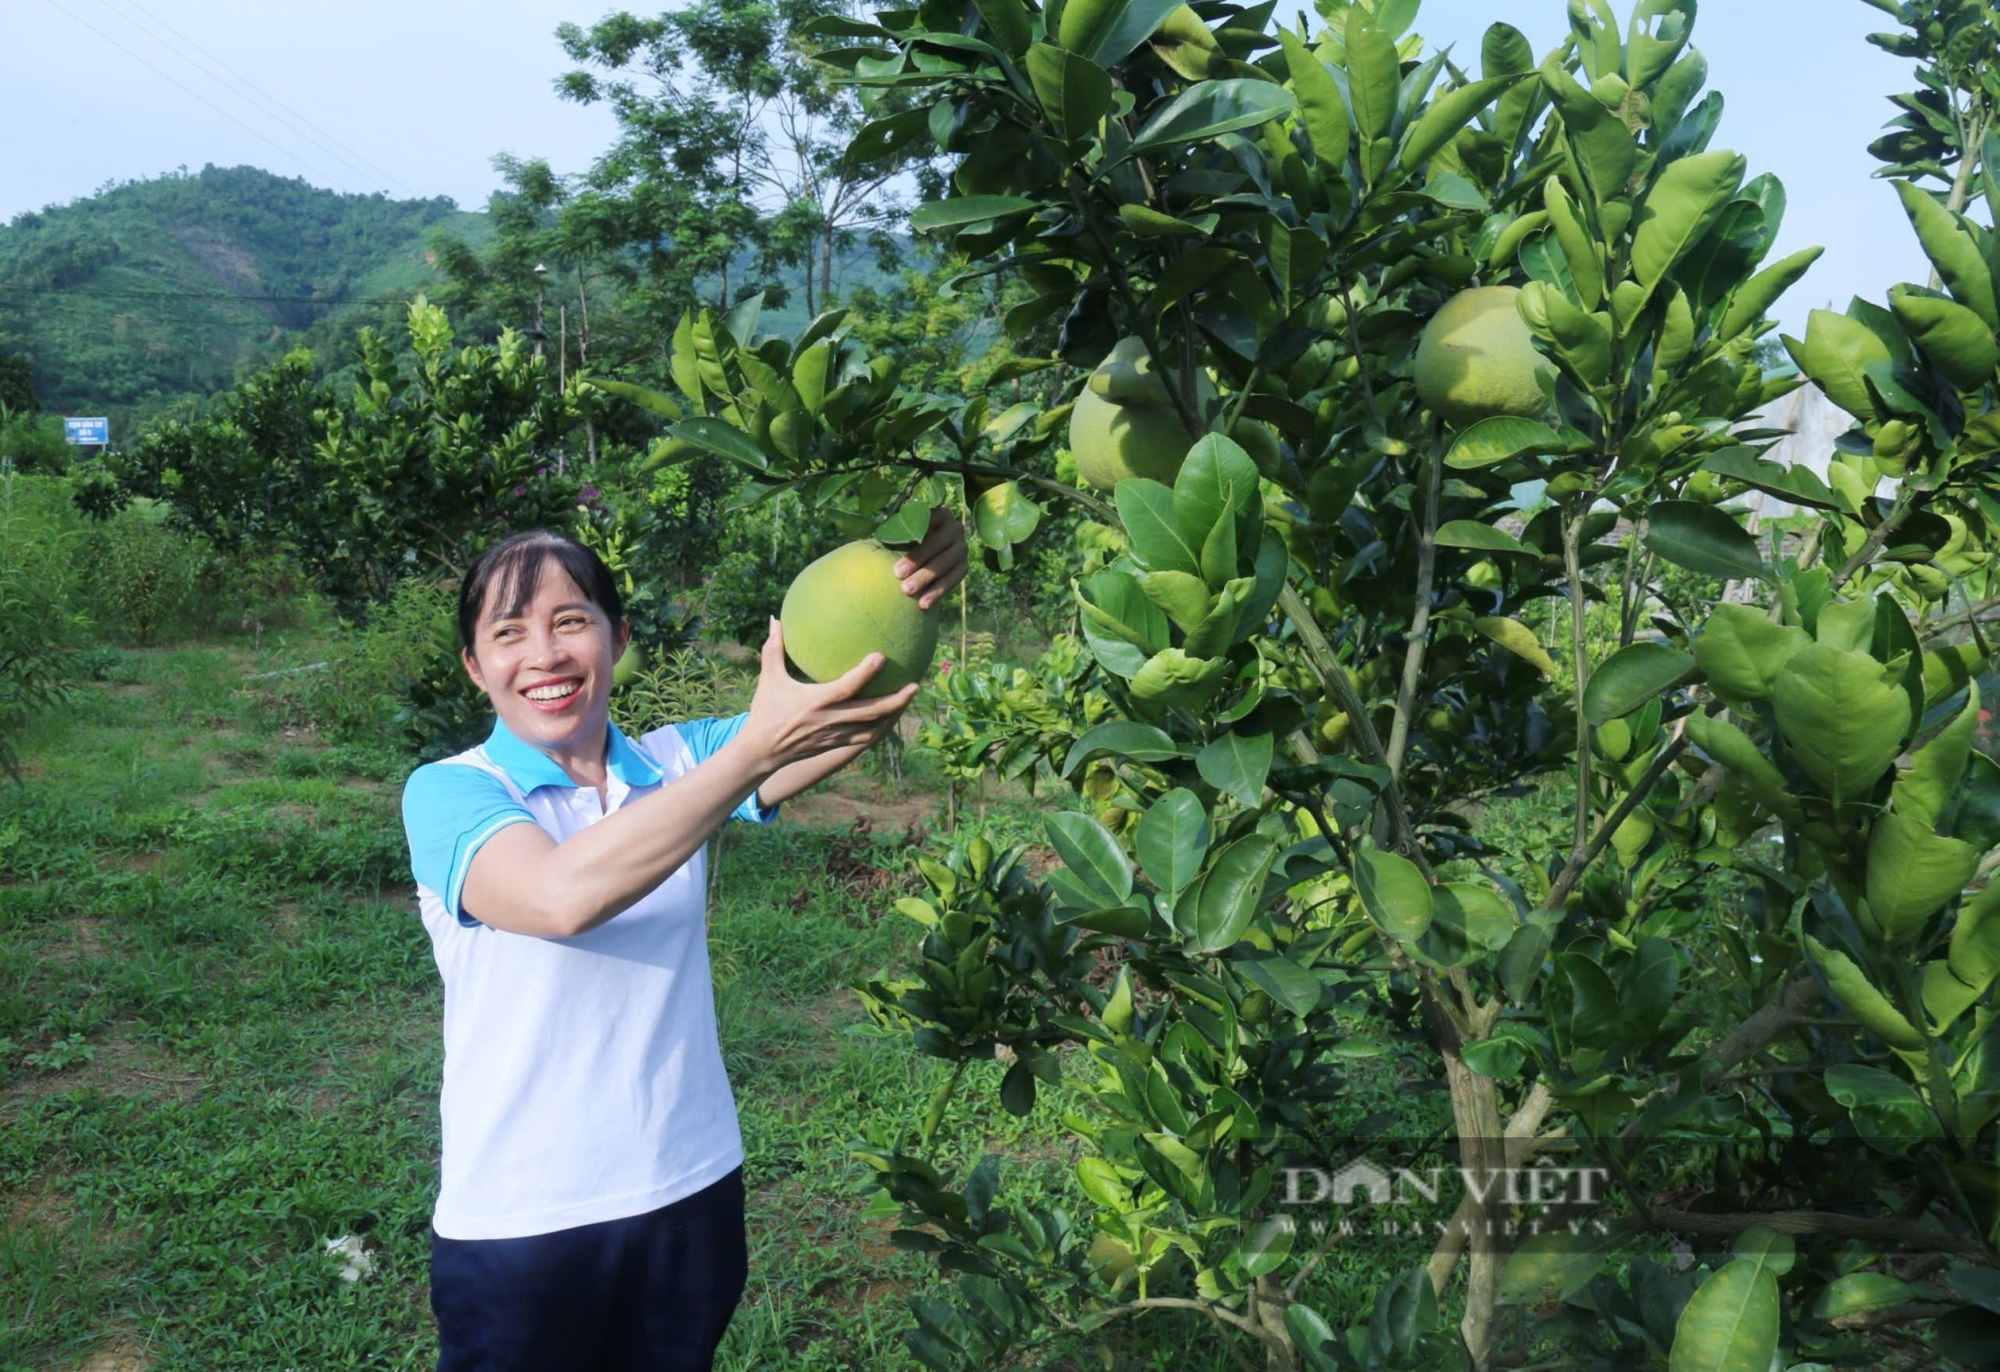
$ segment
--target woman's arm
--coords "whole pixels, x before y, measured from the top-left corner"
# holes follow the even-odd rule
[[[872,654],[847,675],[825,685],[796,682],[785,668],[781,634],[775,621],[763,650],[759,684],[743,729],[703,764],[558,844],[534,823],[514,823],[491,835],[470,860],[459,896],[464,913],[492,927],[537,937],[569,937],[599,926],[629,908],[688,861],[752,792],[784,769],[837,752],[862,752],[891,728],[916,691],[915,683],[878,698],[856,698],[856,693],[882,664],[881,654]]]

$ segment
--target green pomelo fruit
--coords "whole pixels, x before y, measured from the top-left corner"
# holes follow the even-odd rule
[[[886,661],[859,693],[863,696],[886,695],[923,676],[932,661],[939,630],[939,611],[919,609],[918,598],[903,591],[893,568],[902,554],[871,539],[851,542],[824,555],[801,571],[788,590],[779,614],[785,650],[792,662],[813,681],[828,683],[849,671],[871,652],[882,653]]]
[[[1078,392],[1069,422],[1069,446],[1080,476],[1092,487],[1108,491],[1125,478],[1144,477],[1172,484],[1194,440],[1172,404],[1164,382],[1156,375],[1142,341],[1130,336],[1120,341]],[[1197,404],[1205,406],[1216,394],[1205,374],[1197,374]]]
[[[1533,338],[1516,305],[1517,288],[1504,286],[1469,289],[1453,297],[1425,328],[1415,361],[1416,387],[1424,403],[1457,429],[1494,417],[1504,415],[1532,417],[1542,414],[1550,401],[1544,378],[1552,382],[1553,369],[1535,348]]]
[[[629,684],[644,668],[644,658],[636,641],[628,641],[628,647],[614,664],[612,680],[614,688],[622,688]]]

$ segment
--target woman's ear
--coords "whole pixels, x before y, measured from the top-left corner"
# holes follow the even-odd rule
[[[629,643],[631,634],[629,621],[621,618],[618,624],[615,636],[613,658],[615,662],[622,657]]]
[[[482,691],[486,690],[484,679],[473,653],[468,649],[461,648],[461,661],[473,683]]]

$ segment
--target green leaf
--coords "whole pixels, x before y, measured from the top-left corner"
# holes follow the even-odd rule
[[[1290,112],[1297,105],[1292,93],[1263,79],[1238,78],[1228,80],[1199,82],[1185,89],[1149,121],[1134,138],[1125,155],[1133,156],[1175,144],[1206,140],[1227,132],[1255,127]]]
[[[1303,1016],[1311,1013],[1323,997],[1324,985],[1315,973],[1281,954],[1265,958],[1240,960],[1234,964],[1236,970],[1293,1014]]]
[[[1861,967],[1839,950],[1827,948],[1807,933],[1802,939],[1813,963],[1817,965],[1837,1001],[1863,1026],[1894,1047],[1909,1051],[1922,1050],[1927,1039],[1875,985]],[[1877,1069],[1845,1065],[1827,1070],[1827,1086],[1836,1099],[1843,1099],[1835,1078],[1843,1082],[1862,1080],[1850,1074],[1871,1074],[1866,1081],[1880,1080],[1899,1090],[1908,1090],[1900,1082]],[[1919,1110],[1923,1105],[1911,1094]],[[1842,1100],[1853,1107],[1853,1100]]]
[[[1372,184],[1389,162],[1391,148],[1389,140],[1398,107],[1402,81],[1401,60],[1395,41],[1372,21],[1369,11],[1356,4],[1348,10],[1345,34],[1347,75],[1365,182]]]
[[[1947,727],[1912,755],[1912,765],[1897,781],[1893,795],[1893,808],[1899,813],[1910,815],[1928,825],[1934,825],[1944,816],[1963,779],[1978,725],[1980,710],[1980,693],[1976,682],[1969,682],[1968,703]]]
[[[1201,550],[1201,572],[1211,586],[1220,587],[1237,578],[1238,552],[1236,541],[1236,522],[1232,517],[1218,520],[1210,530]]]
[[[1345,167],[1349,150],[1351,118],[1336,81],[1318,57],[1312,53],[1298,37],[1282,27],[1278,30],[1303,123],[1317,158],[1337,174]]]
[[[1046,43],[1038,43],[1029,48],[1023,61],[1032,87],[1052,128],[1064,142],[1075,142],[1088,135],[1111,108],[1112,88],[1108,72],[1085,58]]]
[[[1959,391],[1976,392],[1992,381],[2000,362],[2000,343],[1996,342],[1993,329],[1972,310],[1960,304],[1905,285],[1892,286],[1889,293],[1890,307],[1908,337]]]
[[[1203,780],[1234,799],[1247,810],[1253,810],[1259,805],[1273,757],[1273,736],[1269,731],[1255,734],[1227,733],[1203,748],[1196,756],[1196,767]]]
[[[1517,458],[1561,452],[1566,447],[1560,435],[1546,425],[1525,418],[1500,416],[1478,422],[1460,433],[1445,456],[1445,465],[1458,470],[1474,470]]]
[[[1143,702],[1182,710],[1197,715],[1207,707],[1226,683],[1231,672],[1231,664],[1225,657],[1207,660],[1191,657],[1179,648],[1168,648],[1154,655],[1143,664],[1131,679],[1130,688],[1134,697]]]
[[[1540,554],[1517,539],[1494,526],[1475,520],[1454,520],[1446,523],[1438,529],[1435,540],[1439,546],[1538,558]]]
[[[1787,467],[1759,459],[1754,450],[1747,447],[1732,447],[1709,456],[1703,463],[1703,470],[1727,477],[1794,503],[1826,510],[1843,511],[1846,507],[1820,477],[1805,465]]]
[[[1499,95],[1525,78],[1525,73],[1475,81],[1451,90],[1433,102],[1406,136],[1398,160],[1404,168],[1413,170],[1426,162],[1469,123]]]
[[[1914,1142],[1938,1138],[1941,1132],[1935,1115],[1911,1085],[1886,1071],[1864,1065],[1847,1063],[1828,1068],[1823,1076],[1827,1093],[1847,1109],[1858,1133],[1870,1144],[1892,1152],[1900,1152]],[[1859,1018],[1861,1012],[1850,1002],[1846,1002]]]
[[[1783,343],[1798,366],[1839,408],[1863,420],[1875,419],[1875,406],[1866,382],[1866,365],[1871,362],[1891,363],[1892,355],[1887,345],[1862,322],[1823,309],[1810,312],[1807,336],[1803,342],[1787,336]]]
[[[1962,892],[1978,867],[1981,852],[1961,840],[1936,836],[1931,821],[1909,814],[1886,812],[1876,820],[1867,852],[1867,895],[1870,909],[1887,942],[1894,944],[1915,936],[1929,917]]]
[[[1185,0],[1073,0],[1062,8],[1058,30],[1060,46],[1106,68],[1116,65],[1157,32],[1168,15],[1181,7]]]
[[[1146,596],[1162,609],[1184,633],[1192,634],[1208,617],[1217,600],[1203,579],[1184,572],[1149,572],[1140,578],[1140,585]]]
[[[1142,762],[1164,761],[1182,756],[1180,745],[1161,729],[1139,721],[1115,720],[1094,726],[1078,739],[1068,753],[1061,775],[1067,779],[1083,764],[1102,756],[1111,755]]]
[[[1174,901],[1196,878],[1212,837],[1208,816],[1195,792],[1178,787],[1156,800],[1142,815],[1136,827],[1134,845],[1140,864],[1148,879]]]
[[[1672,163],[1658,176],[1635,216],[1630,261],[1634,276],[1643,286],[1652,287],[1666,275],[1687,251],[1707,234],[1742,185],[1747,162],[1740,154],[1717,150],[1686,157]]]
[[[768,458],[750,437],[721,419],[709,417],[697,417],[684,420],[672,426],[669,432],[676,437],[755,472],[762,472],[768,468]]]
[[[1232,1255],[1245,1272],[1253,1278],[1265,1276],[1281,1267],[1290,1255],[1296,1230],[1295,1222],[1290,1215],[1281,1214],[1265,1220],[1244,1237]]]
[[[1091,816],[1073,812],[1060,812],[1046,817],[1045,830],[1052,844],[1068,869],[1093,891],[1105,897],[1107,904],[1122,904],[1132,894],[1132,873],[1129,861],[1115,838]]]
[[[1868,655],[1812,644],[1795,653],[1773,681],[1772,698],[1777,726],[1801,768],[1839,804],[1863,795],[1891,765],[1911,727],[1911,703],[1899,679]]]
[[[1588,1047],[1604,1047],[1621,1034],[1623,1017],[1621,1002],[1617,989],[1604,969],[1583,951],[1559,954],[1556,960],[1569,982],[1572,995],[1570,1031],[1575,1043]]]
[[[974,527],[981,543],[988,548],[999,550],[1023,542],[1035,532],[1043,513],[1040,507],[1024,493],[1016,481],[1007,481],[982,492],[973,506]]]
[[[1923,1295],[1922,1289],[1883,1273],[1862,1271],[1849,1273],[1837,1278],[1824,1289],[1813,1303],[1812,1312],[1815,1319],[1829,1322],[1842,1317],[1895,1306]]]
[[[1036,1079],[1026,1059],[1017,1059],[1004,1076],[1000,1090],[1001,1101],[1009,1113],[1023,1119],[1032,1112],[1036,1095]]]
[[[1114,489],[1114,501],[1131,543],[1133,555],[1142,566],[1153,571],[1177,571],[1200,577],[1202,570],[1196,550],[1183,535],[1175,509],[1174,491],[1162,484],[1142,477],[1120,481]]]
[[[1238,508],[1259,501],[1259,474],[1254,462],[1239,444],[1219,434],[1207,434],[1192,446],[1172,487],[1174,513],[1182,535],[1191,547],[1202,547],[1218,521],[1228,516],[1232,521]]]
[[[1010,56],[1018,58],[1033,41],[1030,17],[1023,0],[973,0],[998,48]]]
[[[1801,627],[1773,624],[1765,612],[1749,605],[1729,603],[1716,605],[1694,646],[1694,657],[1707,683],[1725,695],[1741,700],[1768,698],[1774,681],[1794,654],[1811,645],[1812,640]]]
[[[1401,856],[1367,847],[1355,853],[1354,867],[1359,897],[1373,922],[1400,942],[1413,943],[1422,937],[1431,922],[1433,911],[1431,887],[1414,864]]]
[[[672,420],[681,420],[686,414],[686,408],[667,394],[630,382],[586,378],[583,383]]]
[[[1285,1329],[1304,1361],[1307,1372],[1334,1372],[1338,1366],[1328,1349],[1336,1344],[1336,1336],[1322,1316],[1302,1302],[1291,1302],[1284,1307],[1283,1316]]]
[[[1123,938],[1136,939],[1144,937],[1152,925],[1148,909],[1143,905],[1129,904],[1088,911],[1065,913],[1056,921],[1061,925],[1078,927]]]
[[[908,500],[898,507],[896,513],[878,524],[873,535],[876,540],[890,546],[901,546],[921,543],[929,528],[933,506],[923,500]]]
[[[924,203],[911,212],[909,219],[911,229],[919,233],[984,223],[1010,215],[1036,209],[1038,202],[1024,197],[997,195],[972,195],[952,197]]]
[[[1956,217],[1930,193],[1908,181],[1898,181],[1894,184],[1924,249],[1955,300],[1974,311],[1990,330],[2000,330],[2000,310],[1996,302],[1990,269],[1974,238],[1961,227]]]
[[[1669,1372],[1768,1372],[1776,1355],[1780,1317],[1779,1293],[1775,1276],[1760,1263],[1737,1258],[1703,1281],[1679,1316],[1669,1360]]]
[[[1697,667],[1694,657],[1661,643],[1640,642],[1625,647],[1601,664],[1589,677],[1584,694],[1584,715],[1593,728],[1628,714],[1689,678]]]
[[[1754,538],[1720,507],[1691,501],[1666,501],[1653,505],[1646,514],[1648,529],[1643,545],[1667,561],[1702,574],[1726,580],[1766,578],[1769,574]]]
[[[1195,913],[1194,941],[1196,952],[1217,953],[1231,947],[1241,938],[1255,914],[1269,872],[1279,850],[1276,841],[1253,833],[1223,848],[1201,882]]]
[[[1806,272],[1824,253],[1825,249],[1816,247],[1803,250],[1761,271],[1738,289],[1732,296],[1716,335],[1718,341],[1726,342],[1746,332],[1766,315],[1769,310]]]
[[[1560,1226],[1533,1235],[1516,1246],[1501,1273],[1496,1300],[1503,1305],[1536,1305],[1567,1300],[1584,1288],[1607,1265],[1619,1245],[1630,1236],[1620,1225],[1607,1225],[1602,1232],[1588,1224],[1575,1234]]]
[[[1518,621],[1503,617],[1482,617],[1474,620],[1473,625],[1476,630],[1503,648],[1535,666],[1548,678],[1553,679],[1558,675],[1557,665],[1542,646],[1534,631]]]

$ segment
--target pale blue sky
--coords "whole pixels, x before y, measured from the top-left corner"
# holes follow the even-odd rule
[[[547,158],[561,171],[581,169],[610,138],[609,116],[559,101],[549,82],[566,65],[552,35],[561,20],[588,22],[612,7],[553,0],[350,0],[340,4],[277,5],[268,0],[5,0],[6,74],[0,93],[0,218],[88,194],[108,180],[154,175],[181,166],[253,164],[344,190],[451,196],[466,208],[480,208],[497,181],[489,164],[496,151]],[[1906,66],[1862,41],[1887,18],[1856,0],[1709,0],[1695,33],[1729,108],[1717,143],[1745,152],[1754,172],[1775,171],[1787,185],[1791,209],[1775,256],[1817,243],[1826,256],[1780,309],[1788,328],[1801,329],[1806,309],[1861,293],[1878,298],[1890,283],[1918,276],[1923,266],[1891,189],[1875,179],[1864,149],[1893,111],[1883,97],[1909,85]],[[1480,34],[1497,17],[1517,25],[1545,52],[1565,31],[1563,0],[1426,0],[1417,29],[1475,65]],[[203,66],[224,68],[237,89],[213,80]]]

